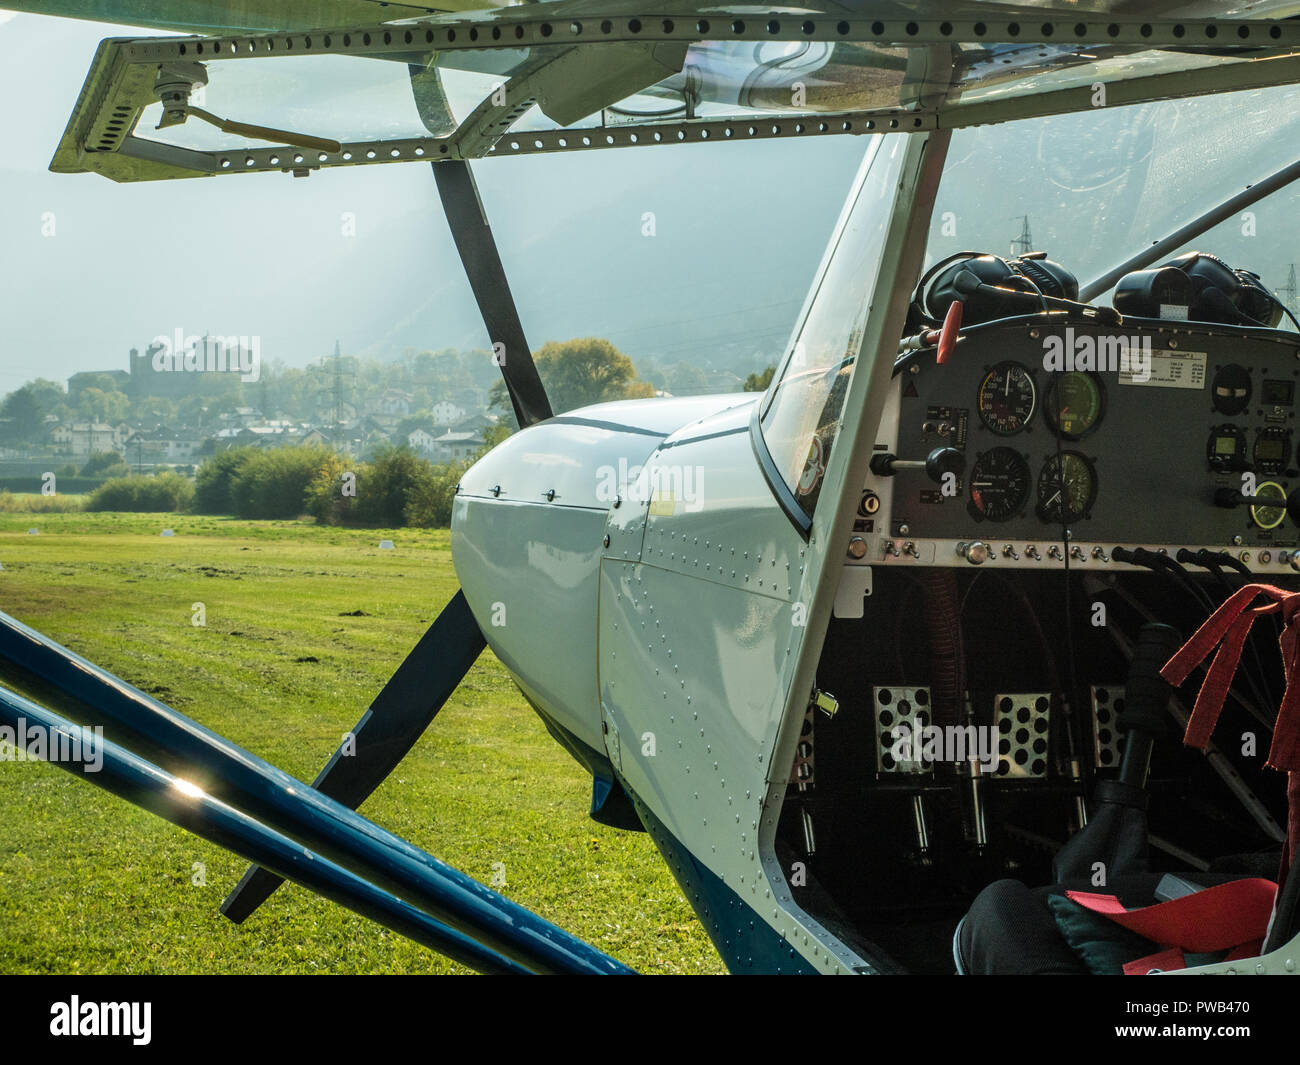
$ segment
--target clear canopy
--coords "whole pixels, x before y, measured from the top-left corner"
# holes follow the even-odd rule
[[[1086,283],[1251,184],[1300,158],[1300,89],[1290,86],[1023,121],[954,133],[931,223],[926,264],[963,249],[1008,256],[1041,249]],[[902,138],[885,137],[864,162],[806,312],[765,399],[761,423],[766,445],[786,486],[809,517],[815,507],[826,462],[840,424],[843,401],[864,328],[887,220],[890,144]],[[1296,295],[1293,224],[1300,186],[1289,186],[1189,244],[1255,273],[1295,309]]]

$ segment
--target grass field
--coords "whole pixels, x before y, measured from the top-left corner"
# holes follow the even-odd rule
[[[301,779],[310,780],[457,587],[445,530],[340,530],[301,522],[251,522],[184,515],[0,514],[0,608]],[[0,973],[442,973],[462,968],[292,884],[283,887],[242,927],[220,917],[217,906],[246,866],[240,859],[42,762],[0,761]],[[506,895],[645,973],[722,972],[721,962],[647,835],[603,828],[586,818],[591,781],[551,739],[497,660],[488,651],[401,766],[361,808],[365,815],[486,884],[496,862],[505,866]],[[195,603],[203,603],[206,625],[192,625]],[[393,538],[397,550],[378,550],[380,538]],[[207,886],[195,885],[197,862]]]

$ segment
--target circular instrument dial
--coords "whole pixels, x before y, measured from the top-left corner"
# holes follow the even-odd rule
[[[1022,510],[1029,496],[1032,475],[1029,466],[1022,455],[1009,447],[997,447],[978,455],[971,470],[969,511],[975,518],[996,521],[1008,521]]]
[[[1255,494],[1258,498],[1278,501],[1275,506],[1264,504],[1251,506],[1250,511],[1252,519],[1256,526],[1265,530],[1273,529],[1281,524],[1286,515],[1286,504],[1287,498],[1285,489],[1275,481],[1264,481],[1257,486]]]
[[[1082,371],[1069,371],[1054,377],[1047,388],[1044,415],[1051,428],[1064,439],[1078,440],[1089,434],[1099,426],[1105,411],[1105,390],[1100,378],[1094,374]]]
[[[1055,454],[1047,459],[1040,473],[1037,488],[1038,498],[1037,513],[1044,522],[1067,523],[1088,516],[1097,496],[1098,482],[1094,466],[1088,458],[1078,451],[1064,451],[1058,458]]]
[[[1217,369],[1212,381],[1211,396],[1214,409],[1223,415],[1236,415],[1245,411],[1249,405],[1252,389],[1252,384],[1249,371],[1237,364],[1227,364]]]
[[[1014,435],[1025,429],[1033,415],[1037,402],[1036,386],[1029,371],[1022,363],[1006,361],[991,367],[981,382],[977,398],[977,409],[982,422],[993,433],[1004,436]]]

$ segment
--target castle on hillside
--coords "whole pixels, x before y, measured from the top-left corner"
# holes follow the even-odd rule
[[[215,394],[226,390],[232,382],[250,379],[246,368],[259,365],[260,353],[247,337],[213,337],[206,334],[202,337],[183,338],[191,343],[173,353],[171,342],[164,344],[160,338],[148,346],[142,354],[137,347],[129,349],[128,370],[85,371],[74,374],[67,380],[68,394],[74,401],[85,388],[95,386],[96,378],[111,377],[118,389],[132,398],[157,397],[179,400],[198,394]],[[178,372],[188,355],[196,372]]]

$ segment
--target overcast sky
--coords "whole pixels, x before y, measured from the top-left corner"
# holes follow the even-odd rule
[[[54,175],[47,170],[100,39],[137,33],[124,27],[26,15],[0,15],[0,294],[0,394],[37,375],[62,380],[75,371],[126,367],[126,350],[175,331],[261,337],[263,356],[300,366],[333,350],[337,338],[346,352],[392,355],[411,342],[413,321],[422,346],[442,346],[427,323],[447,318],[461,324],[449,334],[457,347],[477,344],[477,318],[426,164],[400,164],[327,170],[299,180],[280,173],[118,184],[96,174]],[[792,318],[865,144],[855,138],[825,138],[817,142],[651,148],[486,160],[475,171],[522,308],[539,285],[546,291],[544,306],[532,306],[524,324],[533,344],[586,333],[589,321],[617,340],[609,311],[619,304],[598,289],[601,276],[653,299],[714,284],[708,295],[745,317],[747,279],[679,259],[697,254],[706,217],[718,218],[719,246],[732,240],[751,208],[736,184],[756,186],[754,168],[797,164],[817,177],[815,196],[784,181],[763,190],[783,226],[807,228],[795,262],[761,262],[747,250],[739,257],[756,278],[789,269],[788,308],[765,333],[786,329],[784,314]],[[659,208],[660,190],[674,188],[678,213],[685,181],[698,216],[658,219],[661,235],[690,232],[695,243],[675,251],[661,239],[641,274],[616,275],[640,234],[642,212]],[[565,263],[565,219],[587,245],[581,270]],[[617,230],[607,264],[591,263],[590,241],[604,230]],[[355,217],[355,237],[343,233],[344,213]],[[275,113],[236,116],[268,121]],[[748,303],[772,301],[751,291]],[[544,254],[529,245],[549,241]]]

